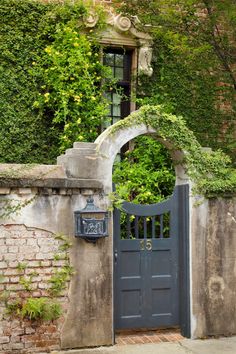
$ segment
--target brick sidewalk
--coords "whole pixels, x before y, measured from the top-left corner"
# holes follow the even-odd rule
[[[162,329],[164,330],[160,330],[144,331],[143,332],[137,331],[129,331],[118,333],[116,334],[115,341],[117,345],[138,344],[154,343],[169,342],[177,342],[183,340],[184,338],[177,329]]]

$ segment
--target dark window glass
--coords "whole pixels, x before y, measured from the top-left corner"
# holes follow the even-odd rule
[[[131,81],[131,66],[132,52],[128,50],[122,49],[107,49],[104,53],[104,64],[110,67],[112,70],[113,77],[117,80],[117,89],[106,93],[106,97],[107,97],[110,103],[110,108],[108,118],[107,126],[114,123],[130,114],[130,103]]]

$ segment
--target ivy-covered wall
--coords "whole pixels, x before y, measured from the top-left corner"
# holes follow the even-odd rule
[[[51,163],[60,152],[71,146],[74,141],[94,141],[98,134],[101,121],[106,114],[106,105],[102,93],[105,89],[102,84],[109,74],[100,63],[98,55],[99,47],[95,38],[103,26],[103,5],[95,7],[100,19],[95,31],[88,28],[85,36],[83,20],[88,10],[87,1],[66,1],[2,0],[0,6],[0,114],[1,118],[0,135],[0,162],[38,162]],[[232,84],[234,56],[232,43],[235,13],[230,0],[224,6],[230,6],[231,15],[216,1],[212,20],[210,15],[203,18],[198,14],[205,9],[204,1],[185,2],[179,0],[179,12],[174,1],[169,0],[166,4],[168,10],[164,12],[165,6],[162,1],[158,3],[150,1],[138,4],[134,1],[122,2],[121,10],[130,15],[138,14],[142,21],[141,29],[151,28],[154,53],[152,65],[155,70],[151,79],[142,77],[138,89],[139,103],[164,104],[168,112],[183,115],[188,125],[192,129],[203,146],[220,147],[234,158],[235,146],[234,124],[235,118],[235,90]],[[224,36],[221,32],[216,39],[220,43],[222,52],[226,57],[231,72],[226,70],[217,55],[211,33],[212,27],[218,27],[221,19],[227,28]],[[154,27],[144,26],[152,23]]]
[[[236,114],[236,70],[235,51],[236,45],[235,38],[236,9],[234,0],[216,0],[212,1],[198,0],[146,0],[142,1],[130,0],[125,1],[113,0],[117,3],[121,3],[121,12],[133,16],[137,14],[141,20],[140,27],[151,32],[153,40],[153,64],[154,71],[151,78],[141,77],[138,89],[138,95],[141,103],[158,104],[164,104],[169,112],[182,115],[202,146],[222,149],[235,160],[236,144],[236,130],[235,126]]]
[[[2,0],[0,4],[0,115],[1,122],[0,129],[0,162],[28,163],[37,162],[49,163],[54,162],[60,151],[72,146],[74,141],[93,141],[98,134],[100,125],[106,111],[106,102],[102,93],[109,82],[102,80],[110,75],[101,64],[99,57],[99,48],[92,30],[84,31],[83,19],[87,16],[88,9],[83,1],[47,2],[28,0]],[[96,29],[102,28],[102,10],[99,6],[95,8],[101,19]]]

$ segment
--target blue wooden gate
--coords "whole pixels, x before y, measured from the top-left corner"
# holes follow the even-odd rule
[[[182,334],[189,337],[190,333],[189,314],[188,237],[188,185],[175,186],[173,195],[167,200],[158,204],[146,205],[140,205],[124,202],[121,209],[114,210],[114,272],[114,280],[115,290],[114,299],[115,329],[158,328],[180,326],[182,330]]]

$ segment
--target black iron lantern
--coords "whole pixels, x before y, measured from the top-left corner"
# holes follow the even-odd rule
[[[75,236],[82,238],[90,242],[95,242],[99,239],[103,237],[108,237],[108,212],[100,209],[94,205],[94,200],[91,195],[87,200],[87,204],[84,209],[74,212],[75,222]]]

